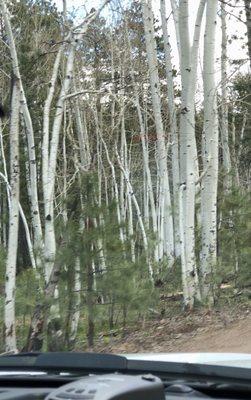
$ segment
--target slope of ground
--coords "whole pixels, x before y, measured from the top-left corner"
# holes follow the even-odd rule
[[[95,350],[107,352],[123,353],[144,352],[240,352],[251,353],[251,310],[245,306],[237,309],[208,312],[199,311],[189,314],[170,317],[152,321],[141,325],[137,330],[132,330],[124,335],[124,337],[111,337],[108,345],[102,345],[102,336]]]

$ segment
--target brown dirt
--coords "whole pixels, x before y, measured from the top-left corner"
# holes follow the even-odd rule
[[[110,337],[106,334],[100,337],[95,350],[107,352],[125,353],[144,352],[234,352],[251,353],[251,311],[249,308],[237,309],[230,312],[225,310],[217,311],[197,312],[181,316],[165,318],[141,324],[139,328],[126,333],[123,338],[119,337]],[[105,341],[110,343],[104,346]]]

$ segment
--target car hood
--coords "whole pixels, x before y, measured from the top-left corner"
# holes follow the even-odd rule
[[[251,368],[251,354],[233,353],[135,353],[131,354],[120,354],[128,359],[133,360],[155,361],[162,362],[171,362],[186,363],[201,364],[214,365],[227,366],[247,368]]]

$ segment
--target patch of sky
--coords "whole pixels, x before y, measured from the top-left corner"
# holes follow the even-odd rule
[[[80,21],[90,12],[92,8],[98,9],[102,4],[104,0],[69,0],[66,2],[67,6],[67,12],[69,16],[72,20],[76,21],[76,23]],[[131,0],[111,0],[109,4],[102,10],[101,15],[105,18],[107,26],[112,26],[119,22],[121,15],[122,11],[130,5]],[[59,11],[63,11],[63,0],[55,0],[55,4]]]

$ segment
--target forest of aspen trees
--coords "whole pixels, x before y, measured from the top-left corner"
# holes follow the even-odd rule
[[[2,333],[0,343],[0,352],[74,350],[87,346],[92,349],[100,332],[116,330],[120,332],[159,311],[159,295],[179,294],[179,306],[184,314],[197,308],[213,309],[219,302],[222,284],[228,284],[234,294],[251,287],[251,19],[249,0],[134,0],[101,0],[72,9],[73,1],[63,0],[58,8],[52,0],[0,0],[0,316]],[[232,33],[235,24],[241,33]]]

